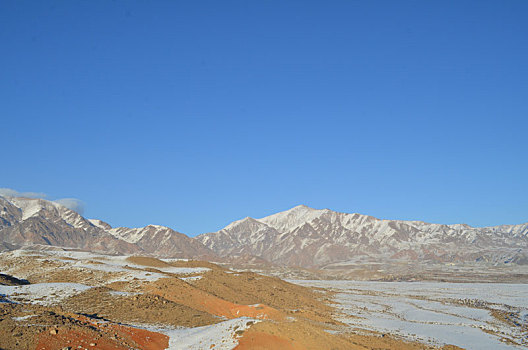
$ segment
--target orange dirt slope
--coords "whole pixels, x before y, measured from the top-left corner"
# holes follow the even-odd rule
[[[204,311],[217,316],[221,316],[229,318],[234,318],[246,316],[251,318],[281,320],[285,318],[284,313],[274,308],[262,304],[254,305],[241,305],[222,299],[204,291],[196,288],[186,282],[173,278],[169,278],[156,281],[144,287],[147,292],[158,295],[168,300],[191,307],[197,310]]]

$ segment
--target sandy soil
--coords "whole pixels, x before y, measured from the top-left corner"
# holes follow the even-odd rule
[[[165,325],[191,327],[202,326],[212,324],[218,322],[217,318],[208,313],[180,304],[174,302],[156,295],[146,294],[114,294],[116,291],[103,287],[96,287],[68,299],[62,306],[66,310],[90,315],[94,318],[100,318],[125,323],[140,323],[155,324],[160,323]]]
[[[162,334],[116,324],[103,323],[81,315],[64,312],[58,308],[43,307],[34,305],[14,304],[0,304],[0,348],[5,349],[36,349],[43,350],[68,349],[127,349],[134,348],[154,350],[165,349],[168,343],[168,337]]]
[[[199,327],[216,324],[227,319],[248,318],[249,330],[234,329],[231,337],[239,342],[236,349],[431,349],[420,343],[407,343],[388,335],[341,332],[347,327],[334,319],[335,310],[329,305],[330,295],[322,291],[286,282],[278,278],[263,276],[255,273],[230,271],[209,262],[191,261],[164,261],[148,257],[107,257],[76,253],[61,254],[50,252],[0,253],[0,286],[15,286],[25,283],[38,287],[43,283],[55,282],[84,284],[93,288],[80,290],[54,303],[39,296],[10,294],[0,299],[0,332],[0,349],[166,349],[170,342],[169,336],[156,328]]]
[[[414,350],[437,349],[435,347],[417,343],[408,342],[385,335],[378,334],[368,335],[348,334],[341,336],[334,335],[322,328],[304,321],[295,321],[288,323],[284,323],[266,322],[257,324],[248,331],[242,338],[236,348],[237,350],[262,349],[288,349],[301,350],[334,349],[336,350],[375,349]],[[444,347],[444,349],[458,349],[455,347]]]

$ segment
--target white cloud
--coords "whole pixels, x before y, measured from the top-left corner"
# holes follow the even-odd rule
[[[32,192],[20,192],[13,189],[7,188],[0,188],[0,196],[9,197],[41,198],[45,200],[48,196],[44,193]],[[83,215],[85,206],[81,200],[74,198],[64,198],[62,199],[54,200],[53,202],[57,203],[82,215]]]
[[[0,188],[0,196],[9,197],[16,197],[37,198],[45,198],[48,196],[47,195],[43,193],[33,192],[20,192],[13,189],[7,188]]]
[[[83,215],[84,211],[84,204],[81,200],[74,198],[65,198],[61,199],[55,200],[53,202],[57,203],[63,206],[76,212],[81,215]]]

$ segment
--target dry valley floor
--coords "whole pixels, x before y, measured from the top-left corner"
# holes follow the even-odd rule
[[[354,330],[338,320],[337,311],[330,306],[331,294],[323,290],[292,284],[275,277],[269,277],[250,272],[236,272],[207,262],[130,256],[111,256],[58,249],[45,250],[18,250],[0,253],[0,349],[188,349],[434,349],[431,345],[409,342],[386,334]]]

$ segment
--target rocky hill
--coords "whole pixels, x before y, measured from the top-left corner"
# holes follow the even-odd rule
[[[29,245],[47,245],[74,248],[110,254],[134,254],[153,255],[161,257],[191,258],[213,258],[215,254],[196,240],[166,227],[150,225],[142,228],[127,228],[123,227],[113,228],[108,224],[100,220],[90,220],[86,219],[74,211],[54,202],[41,199],[35,199],[15,197],[0,197],[0,243],[3,250],[13,247]]]
[[[326,209],[318,210],[302,205],[261,219],[247,218],[234,222],[219,231],[191,238],[168,227],[153,225],[139,228],[113,227],[101,220],[87,219],[77,213],[53,201],[15,197],[0,197],[0,250],[7,250],[29,245],[43,245],[67,247],[113,254],[140,254],[160,257],[197,258],[209,260],[247,262],[262,264],[269,262],[278,265],[311,268],[341,268],[350,265],[397,261],[425,264],[430,263],[446,263],[509,264],[528,265],[528,224],[476,228],[463,224],[450,225],[434,224],[416,221],[384,220],[365,215],[341,213]]]
[[[292,266],[313,267],[322,267],[329,264],[395,260],[429,262],[451,262],[478,261],[496,263],[511,263],[528,264],[528,224],[477,228],[462,224],[452,225],[433,224],[417,221],[381,220],[368,215],[340,213],[328,209],[318,210],[303,205],[260,219],[246,218],[232,223],[218,232],[204,234],[197,237],[201,242],[221,256],[248,254],[257,256],[274,263]]]

